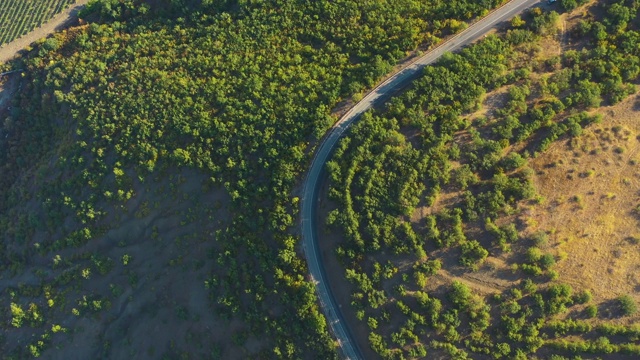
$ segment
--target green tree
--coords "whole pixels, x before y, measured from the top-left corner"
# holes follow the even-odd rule
[[[637,305],[635,301],[630,295],[626,294],[625,294],[618,297],[617,301],[621,309],[623,315],[627,316],[631,316],[637,312]]]

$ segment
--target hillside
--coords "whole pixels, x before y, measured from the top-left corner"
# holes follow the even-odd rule
[[[362,343],[368,343],[374,353],[368,357],[394,358],[490,359],[636,358],[640,352],[638,340],[637,219],[637,85],[640,72],[638,45],[638,3],[631,1],[558,2],[551,10],[532,9],[526,16],[512,20],[510,28],[490,36],[459,53],[446,56],[382,109],[367,113],[343,140],[327,167],[330,174],[319,218],[327,224],[319,236],[327,241],[323,249],[332,270],[329,277],[340,302],[350,304],[348,321]]]
[[[0,287],[1,321],[0,352],[6,358],[77,356],[81,358],[336,358],[336,347],[327,331],[297,245],[296,222],[298,199],[293,195],[316,141],[335,120],[331,112],[341,102],[373,85],[418,46],[428,48],[444,36],[464,28],[466,22],[498,5],[498,1],[423,2],[419,1],[274,1],[263,2],[153,1],[91,1],[80,16],[89,22],[40,41],[22,57],[2,68],[23,70],[3,79],[7,91],[0,133]]]

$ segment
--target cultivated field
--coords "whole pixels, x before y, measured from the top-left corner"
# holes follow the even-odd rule
[[[75,2],[75,0],[4,0],[0,2],[0,46],[10,42],[15,39],[26,34],[41,25],[66,8]]]

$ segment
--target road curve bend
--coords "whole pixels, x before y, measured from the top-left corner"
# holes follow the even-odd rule
[[[501,23],[529,8],[541,2],[541,0],[511,0],[482,19],[398,71],[379,85],[356,104],[334,125],[317,148],[305,181],[301,201],[301,219],[303,248],[308,264],[310,275],[315,285],[319,300],[330,327],[339,344],[344,358],[352,360],[363,359],[360,349],[351,334],[328,284],[318,244],[316,217],[316,205],[318,201],[321,175],[332,151],[343,134],[361,115],[375,104],[387,98],[401,89],[418,76],[424,67],[433,63],[446,52],[456,51],[478,39]]]

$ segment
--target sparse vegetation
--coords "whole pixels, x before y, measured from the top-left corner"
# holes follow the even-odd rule
[[[353,294],[350,301],[363,317],[389,326],[371,328],[371,348],[384,358],[411,357],[416,346],[451,357],[471,358],[487,355],[498,357],[530,358],[561,349],[573,355],[589,354],[634,353],[637,348],[631,343],[619,343],[608,337],[593,336],[598,309],[592,292],[566,284],[557,263],[571,255],[557,250],[560,244],[576,240],[557,236],[555,228],[541,228],[536,220],[549,215],[540,209],[565,206],[582,213],[592,210],[586,205],[596,201],[616,202],[622,195],[610,190],[599,198],[593,194],[566,193],[546,205],[536,193],[536,170],[529,168],[559,143],[578,149],[583,138],[605,120],[601,113],[592,111],[601,105],[618,103],[634,92],[640,68],[628,73],[593,72],[599,63],[609,64],[609,70],[622,65],[627,56],[639,61],[638,48],[621,46],[636,29],[617,22],[624,32],[587,35],[583,50],[567,50],[551,59],[540,53],[542,44],[556,40],[560,15],[536,9],[510,24],[514,27],[453,55],[446,56],[402,94],[390,100],[385,109],[367,113],[344,139],[327,167],[330,174],[329,198],[334,202],[328,221],[334,236],[341,239],[337,253],[356,289],[366,285],[368,296]],[[396,259],[397,275],[371,282],[371,263],[390,258]],[[430,276],[400,264],[404,262],[420,262],[426,259],[440,259],[443,268]],[[612,13],[599,10],[585,16],[593,26],[613,27]],[[578,168],[579,177],[559,181],[596,181],[602,174],[599,168]],[[497,93],[504,94],[504,101],[492,109],[482,109],[484,95]],[[503,274],[509,270],[528,281],[522,288]],[[616,8],[627,7],[635,14],[639,8],[636,3],[617,1]],[[580,149],[570,156],[570,165],[580,166]],[[611,143],[609,154],[625,154]],[[377,293],[376,307],[364,301]],[[585,4],[562,2],[566,9]],[[605,50],[605,44],[618,44],[617,50]],[[584,312],[584,321],[571,318]],[[566,167],[560,160],[552,168]],[[384,291],[390,288],[403,289],[392,293]],[[438,314],[431,311],[435,303]]]

